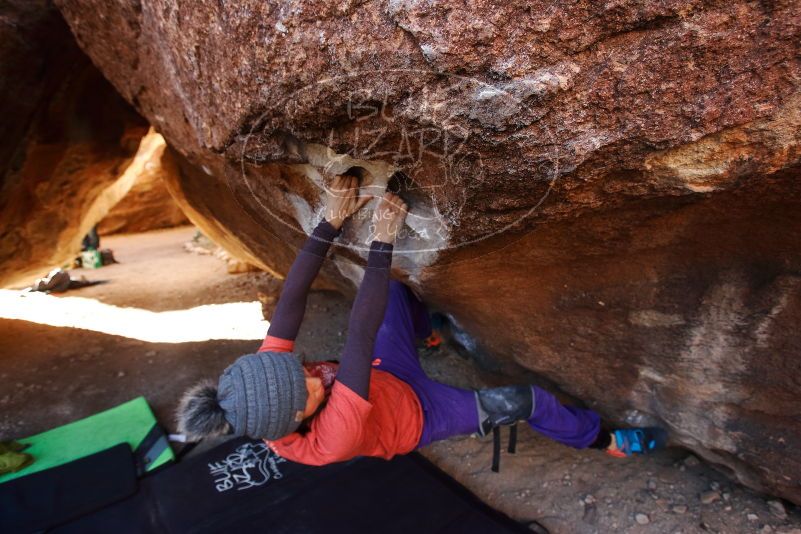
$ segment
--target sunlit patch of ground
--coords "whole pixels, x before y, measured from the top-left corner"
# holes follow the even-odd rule
[[[58,296],[41,293],[0,290],[0,318],[23,320],[43,325],[78,328],[155,343],[178,343],[220,339],[239,340],[253,340],[263,338],[270,324],[261,318],[261,304],[257,301],[201,305],[187,309],[156,312],[139,308],[119,307],[83,297]]]

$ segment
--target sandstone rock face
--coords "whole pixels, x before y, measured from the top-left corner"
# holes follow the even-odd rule
[[[170,195],[165,182],[167,174],[178,174],[177,166],[169,153],[165,153],[166,145],[161,135],[152,131],[141,141],[146,144],[153,142],[153,147],[148,160],[142,163],[141,172],[133,177],[134,181],[125,195],[106,215],[98,225],[98,232],[102,235],[117,233],[132,233],[172,227],[188,223],[188,219]]]
[[[0,285],[12,284],[23,277],[40,274],[72,258],[79,251],[82,237],[117,200],[113,186],[130,162],[147,127],[146,123],[114,90],[77,46],[61,16],[47,1],[6,1],[0,9],[0,106],[4,120],[0,134]]]
[[[412,204],[408,227],[397,243],[396,271],[469,333],[465,343],[505,366],[518,364],[542,373],[617,422],[651,421],[669,427],[673,438],[750,485],[801,502],[801,418],[801,345],[797,330],[801,314],[801,62],[801,2],[624,1],[620,2],[417,2],[331,3],[319,0],[277,5],[256,0],[182,7],[166,0],[130,1],[73,0],[57,2],[81,46],[126,99],[165,136],[183,173],[169,188],[204,231],[253,264],[284,273],[320,208],[325,176],[358,167],[366,190],[398,189]],[[354,220],[324,275],[336,285],[358,278],[370,221]]]

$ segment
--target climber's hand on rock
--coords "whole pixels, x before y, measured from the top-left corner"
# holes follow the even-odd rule
[[[338,175],[333,180],[327,191],[326,207],[324,217],[334,228],[339,229],[349,217],[364,206],[371,198],[369,195],[359,196],[359,182],[358,178],[347,175]]]
[[[391,192],[386,192],[379,203],[373,215],[372,228],[371,228],[374,240],[380,241],[389,244],[393,244],[404,223],[408,207],[401,197]]]

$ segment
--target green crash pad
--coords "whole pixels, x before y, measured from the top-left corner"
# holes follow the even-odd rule
[[[17,472],[0,476],[0,483],[47,469],[93,454],[125,442],[129,443],[133,451],[142,442],[157,421],[144,397],[139,397],[120,405],[74,422],[30,437],[17,440],[22,443],[31,445],[25,451],[33,456],[35,460],[33,464]],[[176,458],[168,446],[147,469],[149,471]]]

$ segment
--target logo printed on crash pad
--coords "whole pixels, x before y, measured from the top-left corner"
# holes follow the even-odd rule
[[[283,476],[277,465],[287,461],[273,452],[262,442],[244,443],[221,461],[208,463],[209,471],[218,492],[224,492],[232,489],[243,490],[264,485],[272,479],[280,480]]]

